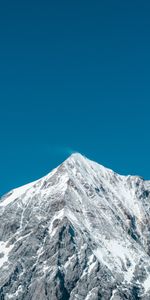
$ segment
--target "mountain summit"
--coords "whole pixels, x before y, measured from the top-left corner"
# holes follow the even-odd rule
[[[6,300],[10,299],[17,300],[121,300],[127,299],[134,300],[146,300],[150,299],[150,181],[145,181],[139,176],[122,176],[92,161],[75,152],[66,161],[43,178],[19,188],[13,190],[1,198],[0,205],[0,300]]]

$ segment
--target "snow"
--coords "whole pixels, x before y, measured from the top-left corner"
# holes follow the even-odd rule
[[[107,246],[109,250],[110,250],[112,254],[115,258],[118,257],[120,259],[124,262],[125,265],[126,263],[126,261],[129,256],[130,258],[130,252],[128,248],[124,245],[124,246],[117,241],[115,240],[110,240]]]
[[[133,277],[134,271],[135,271],[136,263],[132,261],[131,260],[132,263],[130,268],[129,266],[127,273],[126,272],[124,277],[125,281],[128,281],[126,282],[130,283]]]
[[[101,263],[107,266],[109,270],[110,268],[111,270],[111,267],[109,263],[107,263],[106,258],[106,254],[105,254],[103,249],[102,248],[98,248],[94,250],[93,251],[94,255],[96,256],[100,263]]]
[[[145,290],[145,294],[149,289],[150,291],[150,275],[148,275],[148,276],[145,281],[144,280],[143,286]]]
[[[36,182],[32,182],[32,183],[27,184],[21,187],[17,188],[13,190],[12,191],[8,197],[4,198],[4,201],[3,198],[1,203],[0,201],[0,207],[5,207],[14,201],[18,198],[20,198],[23,194],[27,192],[27,190],[31,188],[35,183]]]
[[[95,266],[96,265],[96,261],[90,264],[88,269],[88,273],[92,273],[91,272]]]
[[[78,220],[75,215],[76,214],[73,214],[70,210],[66,208],[66,215],[70,221],[74,224],[78,225]]]
[[[65,214],[65,213],[64,209],[62,209],[56,213],[53,217],[49,226],[49,234],[52,238],[54,236],[57,229],[57,226],[54,230],[53,227],[54,221],[58,219],[61,220],[62,220]]]
[[[22,291],[22,287],[20,284],[16,292],[12,294],[7,294],[7,298],[10,299],[14,299],[14,297],[17,297],[20,291],[21,292]]]
[[[0,269],[8,260],[10,251],[12,250],[13,246],[14,245],[7,246],[8,242],[0,242],[0,254],[4,256],[0,257]]]
[[[0,203],[0,207],[5,208],[17,199],[21,199],[23,207],[21,212],[20,229],[18,230],[19,240],[26,238],[32,233],[29,233],[21,238],[20,234],[23,229],[25,213],[26,208],[35,194],[37,202],[33,208],[42,206],[44,200],[48,206],[48,201],[60,199],[64,199],[65,206],[60,210],[51,212],[52,218],[48,219],[49,233],[50,237],[54,236],[58,227],[53,223],[58,219],[58,226],[65,216],[72,224],[78,237],[79,231],[85,241],[86,246],[90,237],[90,246],[93,253],[88,259],[87,266],[82,275],[89,275],[92,271],[98,261],[103,264],[114,274],[121,274],[124,283],[131,283],[135,269],[141,258],[145,261],[149,261],[146,252],[142,248],[128,233],[131,225],[131,218],[135,219],[136,232],[140,233],[140,243],[142,243],[142,231],[145,225],[145,216],[147,212],[142,201],[138,196],[135,186],[136,178],[129,176],[128,177],[116,174],[113,171],[87,159],[78,153],[74,154],[63,163],[63,167],[54,169],[51,173],[39,180],[13,190],[12,193],[5,196]],[[0,250],[5,254],[0,259],[0,267],[4,265],[8,260],[11,247],[7,247],[7,243],[0,242]],[[147,277],[143,284],[146,293],[150,288],[150,276],[147,272]],[[46,212],[43,214],[39,208],[37,215],[35,209],[36,221],[41,221],[45,218]],[[64,265],[65,271],[71,262],[72,256]],[[37,262],[44,248],[42,246],[37,254]],[[45,263],[43,266],[44,275],[49,267]],[[91,296],[90,291],[85,300],[89,300]],[[53,175],[55,180],[50,180]],[[79,255],[82,251],[80,248]]]
[[[4,208],[8,205],[12,203],[16,200],[20,198],[25,194],[28,197],[33,195],[36,190],[36,193],[39,189],[40,190],[42,185],[45,180],[47,181],[48,180],[57,172],[57,168],[55,168],[47,175],[40,179],[39,179],[27,184],[12,190],[8,194],[4,195],[5,196],[1,198],[0,207],[4,207]],[[66,177],[61,177],[63,178],[60,178],[61,187],[65,188],[64,187],[64,183],[66,182]],[[26,193],[28,193],[29,191],[30,195]]]
[[[96,288],[93,288],[92,290],[88,292],[88,293],[86,297],[85,300],[90,300],[91,298],[94,295],[94,299],[97,299],[95,298],[97,295],[96,296],[94,291],[96,290]],[[97,293],[96,293],[97,294]]]
[[[69,265],[70,265],[71,261],[75,256],[75,255],[74,253],[71,257],[70,256],[66,262],[65,262],[64,267],[66,270]]]
[[[112,295],[110,299],[111,300],[113,300],[116,292],[118,290],[114,289],[116,290],[113,290]]]
[[[44,274],[44,276],[49,268],[50,270],[50,266],[46,265],[46,262],[45,261],[43,265],[43,269],[42,269]]]

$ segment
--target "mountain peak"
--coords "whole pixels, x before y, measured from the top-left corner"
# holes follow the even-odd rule
[[[80,160],[87,159],[85,156],[78,152],[75,152],[73,153],[66,159],[71,160],[69,159]]]
[[[14,190],[5,196],[0,204],[0,298],[5,299],[5,295],[10,299],[28,299],[33,300],[37,297],[41,300],[58,300],[91,299],[97,300],[102,298],[106,300],[115,299],[150,299],[150,243],[149,239],[150,223],[150,182],[143,181],[139,177],[135,179],[129,176],[121,176],[110,170],[88,159],[79,153],[74,153],[68,159],[46,176],[30,184]]]

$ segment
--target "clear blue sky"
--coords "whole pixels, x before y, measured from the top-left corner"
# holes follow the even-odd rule
[[[150,179],[150,87],[150,1],[123,1],[65,1],[28,0],[24,1],[1,0],[0,9],[0,141],[0,195],[10,189],[34,180],[48,173],[51,169],[59,164],[73,151],[79,151],[90,158],[123,174],[137,174]]]

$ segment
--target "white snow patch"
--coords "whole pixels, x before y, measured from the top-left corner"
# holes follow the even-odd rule
[[[110,264],[107,263],[105,259],[106,255],[103,250],[103,249],[99,247],[100,248],[98,248],[95,250],[93,250],[94,255],[96,256],[99,261],[108,267],[109,270],[110,268]]]
[[[122,260],[123,260],[124,264],[126,264],[127,258],[130,257],[130,253],[128,248],[122,245],[115,240],[110,240],[107,246],[110,251],[115,258],[118,257]]]
[[[11,203],[25,193],[30,188],[34,185],[36,181],[31,183],[30,183],[23,186],[15,189],[13,190],[12,191],[10,195],[9,194],[7,198],[7,195],[6,198],[4,198],[0,204],[0,207],[5,207],[9,204]]]
[[[13,246],[14,245],[9,245],[11,246],[7,247],[7,242],[0,242],[0,254],[3,255],[0,259],[0,269],[5,263],[6,262],[8,261],[8,256],[10,251],[12,250]]]
[[[118,290],[114,289],[116,290],[113,290],[112,295],[110,299],[111,300],[113,300],[116,292]]]
[[[69,210],[66,210],[66,214],[69,220],[73,223],[77,224],[77,226],[79,222],[75,215]]]
[[[147,279],[144,281],[143,286],[145,290],[146,293],[150,288],[150,275],[148,275]]]
[[[64,208],[62,209],[55,214],[52,219],[49,227],[49,233],[51,237],[54,236],[55,233],[57,229],[56,227],[53,231],[53,225],[54,221],[58,219],[61,220],[62,220],[65,214],[64,213]]]
[[[50,266],[46,265],[46,263],[44,263],[43,268],[43,272],[45,276],[47,270],[50,269]]]
[[[95,267],[96,263],[96,261],[90,264],[88,269],[88,273],[91,273],[92,269]]]
[[[68,259],[64,265],[64,268],[67,268],[68,266],[71,262],[71,261],[75,255],[74,253],[72,256],[68,258]]]
[[[42,189],[40,190],[41,194],[41,197],[48,197],[46,196],[50,194],[52,197],[54,193],[54,196],[58,190],[59,192],[59,193],[63,194],[66,191],[67,187],[67,183],[69,178],[67,173],[64,173],[66,174],[62,174],[64,175],[59,177],[57,182],[53,185],[46,189]]]
[[[86,300],[90,300],[92,295],[95,295],[96,297],[94,290],[96,289],[94,288],[90,291],[89,291],[85,299]]]
[[[136,264],[132,259],[131,263],[132,261],[132,265],[128,268],[127,273],[123,274],[125,275],[124,278],[128,283],[130,282],[133,276],[135,269]]]
[[[9,299],[13,299],[15,295],[16,298],[17,297],[20,291],[21,292],[22,291],[22,287],[20,284],[16,292],[12,294],[7,294],[7,298]]]
[[[17,238],[16,242],[20,241],[21,240],[22,240],[30,235],[31,235],[32,232],[30,232],[25,235],[21,236],[18,238]]]
[[[133,252],[131,248],[128,247],[128,245],[123,243],[122,241],[122,245],[120,240],[120,242],[115,240],[110,240],[108,244],[107,245],[107,249],[109,250],[119,266],[122,267],[121,261],[123,262],[127,270],[128,271],[124,272],[124,279],[128,282],[130,282],[133,276],[133,275],[138,258],[136,256],[135,258],[135,253]],[[130,263],[130,266],[128,266],[128,263]]]

